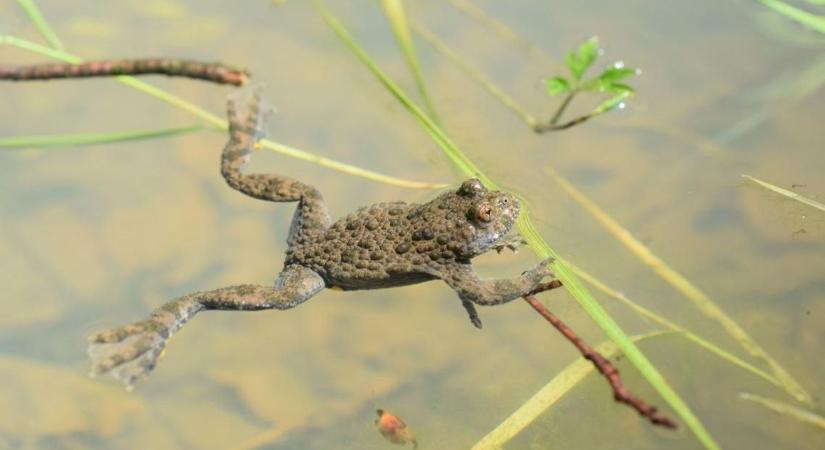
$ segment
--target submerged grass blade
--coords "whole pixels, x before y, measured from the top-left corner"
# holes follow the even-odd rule
[[[816,201],[808,198],[801,195],[756,178],[742,173],[742,177],[759,185],[767,189],[791,199],[795,200],[809,206],[820,210],[821,211],[825,211],[825,204]]]
[[[774,400],[766,398],[753,394],[743,392],[739,394],[740,399],[754,402],[771,410],[785,416],[790,417],[801,422],[813,425],[822,430],[825,430],[825,418],[815,413],[798,407]]]
[[[38,30],[54,49],[63,50],[63,45],[57,34],[52,29],[41,13],[39,9],[33,0],[18,0],[18,2]]]
[[[812,398],[793,377],[759,345],[752,339],[748,333],[703,292],[683,276],[668,265],[637,239],[597,205],[588,198],[554,170],[548,167],[545,172],[553,178],[562,188],[566,192],[593,216],[604,227],[644,263],[652,269],[661,277],[684,295],[703,313],[720,324],[727,333],[743,346],[745,350],[753,356],[767,362],[776,378],[780,380],[785,391],[801,402],[812,404]]]
[[[524,403],[508,417],[474,445],[471,450],[497,450],[502,448],[536,419],[576,386],[595,370],[594,364],[580,356],[556,375],[543,387]],[[608,360],[620,351],[614,342],[608,341],[599,345],[594,349]],[[645,339],[666,334],[662,332],[656,332],[629,338],[635,343]]]
[[[508,25],[500,21],[483,10],[468,0],[449,0],[453,7],[484,25],[492,30],[501,37],[510,41],[522,47],[529,53],[535,56],[538,56],[548,61],[553,61],[539,47],[514,30]]]
[[[630,300],[627,296],[609,287],[596,278],[567,260],[564,262],[582,279],[607,295],[621,302],[642,316],[680,334],[689,340],[726,361],[751,373],[781,388],[783,387],[782,383],[774,376],[758,368],[679,325]]]
[[[453,164],[465,175],[478,176],[484,184],[493,185],[492,181],[465,155],[459,151],[457,147],[441,128],[414,103],[408,95],[387,76],[380,69],[363,49],[355,43],[354,39],[320,2],[316,1],[316,6],[324,19],[338,36],[377,77],[382,84],[389,90],[404,107],[408,109],[447,155]]]
[[[759,2],[778,13],[790,19],[794,20],[819,32],[825,34],[825,17],[813,14],[786,3],[780,0],[758,0]]]
[[[413,22],[412,29],[435,49],[446,57],[455,64],[467,75],[474,80],[507,108],[519,117],[528,127],[534,128],[538,122],[537,119],[524,108],[515,100],[500,89],[497,85],[484,75],[464,58],[456,53],[431,31],[423,25]]]
[[[670,386],[664,378],[580,282],[573,272],[560,261],[556,261],[553,266],[557,275],[571,294],[640,372],[674,410],[707,449],[719,449],[715,441],[683,400]],[[479,169],[419,107],[386,75],[340,23],[320,1],[316,1],[315,5],[322,17],[344,43],[416,119],[419,123],[436,141],[453,164],[466,176],[476,176],[490,188],[497,189],[496,184]],[[542,258],[558,255],[554,252],[532,226],[529,217],[529,208],[525,201],[517,224],[522,235],[534,251]]]
[[[55,135],[24,136],[0,139],[0,149],[14,149],[35,147],[40,148],[94,145],[128,141],[133,141],[171,137],[203,130],[199,124],[194,126],[149,130],[106,133],[90,133]]]
[[[264,138],[260,143],[262,147],[285,155],[319,165],[351,175],[391,185],[410,188],[442,188],[446,184],[412,181],[386,175],[316,155],[309,152],[284,145]],[[155,86],[131,76],[116,76],[118,81],[137,90],[170,104],[206,121],[213,127],[220,130],[228,130],[228,125],[226,121],[181,98]],[[12,36],[2,36],[4,42],[10,45],[68,63],[76,63],[83,62],[81,58],[62,51],[48,48],[32,42]]]
[[[429,115],[437,122],[438,119],[426,86],[412,38],[406,14],[401,0],[383,0],[381,1],[396,38],[397,42],[414,78],[417,88]]]

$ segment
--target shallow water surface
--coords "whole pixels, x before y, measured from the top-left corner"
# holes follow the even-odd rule
[[[468,449],[578,356],[574,349],[522,302],[480,310],[485,329],[473,329],[453,292],[440,282],[380,291],[324,292],[298,308],[283,312],[201,314],[176,335],[154,374],[129,394],[109,378],[87,379],[86,336],[94,331],[138,320],[166,300],[190,292],[241,283],[270,283],[280,268],[293,205],[258,202],[228,188],[218,173],[218,157],[227,136],[207,128],[202,131],[167,139],[78,147],[0,151],[0,398],[0,448],[382,449],[391,447],[374,428],[375,408],[386,408],[405,419],[425,449]],[[712,298],[813,396],[814,405],[798,403],[782,390],[671,333],[639,344],[723,448],[825,448],[824,431],[738,398],[747,392],[821,412],[825,338],[825,214],[741,179],[744,172],[820,201],[825,195],[822,117],[825,112],[823,38],[753,2],[479,1],[472,3],[515,30],[524,40],[509,39],[453,6],[458,2],[405,2],[410,16],[433,31],[533,114],[548,118],[559,102],[544,95],[543,78],[564,72],[563,54],[596,33],[606,51],[598,66],[620,59],[643,72],[630,80],[638,94],[625,108],[564,132],[537,135],[425,41],[415,38],[424,74],[441,122],[454,140],[491,178],[528,199],[534,224],[555,249],[614,289],[764,370],[735,340],[611,236],[545,172],[557,170],[660,257]],[[462,178],[427,134],[341,43],[308,2],[128,1],[107,3],[42,0],[37,3],[69,51],[85,58],[176,56],[220,61],[248,68],[277,112],[266,124],[270,139],[337,160],[406,179],[457,184]],[[127,131],[201,124],[197,117],[108,79],[0,84],[0,136]],[[516,449],[597,448],[702,448],[685,426],[674,432],[654,428],[613,400],[604,380],[591,375],[505,447]],[[253,155],[252,170],[288,174],[320,188],[336,218],[364,204],[394,200],[425,201],[436,192],[387,186],[262,150]],[[410,93],[416,89],[378,2],[336,1],[328,4],[377,62]],[[229,88],[189,80],[154,77],[146,80],[222,117]],[[606,337],[566,292],[543,294],[544,302],[594,345]],[[536,262],[527,248],[517,254],[485,255],[475,261],[484,276],[514,276]],[[0,31],[45,43],[15,2],[0,2]],[[661,329],[601,293],[598,298],[631,336]],[[616,362],[630,388],[672,414],[628,361]],[[44,62],[45,57],[0,45],[0,65]],[[573,103],[571,114],[586,112],[596,102],[583,96]]]

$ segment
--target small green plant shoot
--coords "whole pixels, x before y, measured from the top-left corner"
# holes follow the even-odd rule
[[[564,93],[568,94],[552,118],[542,131],[546,131],[566,129],[604,113],[619,107],[623,107],[624,101],[633,96],[635,92],[633,88],[623,82],[626,78],[639,73],[638,69],[625,67],[621,62],[615,63],[601,72],[598,76],[588,79],[583,79],[584,75],[601,54],[598,39],[594,36],[582,43],[577,51],[569,51],[566,60],[566,64],[570,73],[570,78],[560,76],[544,79],[548,95],[554,96]],[[559,123],[562,115],[575,96],[582,92],[606,93],[611,96],[601,103],[589,113],[576,118],[564,123]]]

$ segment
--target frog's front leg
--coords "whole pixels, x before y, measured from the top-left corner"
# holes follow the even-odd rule
[[[536,289],[544,278],[553,275],[548,266],[552,258],[542,262],[530,270],[524,272],[521,276],[509,279],[483,280],[478,277],[470,264],[452,265],[439,270],[437,276],[446,282],[459,296],[465,309],[468,313],[471,321],[476,327],[481,328],[481,322],[475,309],[474,305],[482,305],[486,306],[503,304],[528,294]]]
[[[145,320],[121,327],[104,331],[91,336],[88,353],[92,361],[91,375],[110,373],[130,389],[138,379],[145,377],[154,368],[170,337],[198,312],[208,310],[256,311],[270,309],[289,309],[307,300],[325,287],[323,279],[312,270],[298,266],[289,266],[281,273],[274,286],[241,285],[190,294],[171,301],[157,309]]]

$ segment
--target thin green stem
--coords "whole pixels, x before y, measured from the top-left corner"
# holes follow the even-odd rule
[[[681,333],[684,337],[726,361],[747,371],[763,379],[780,388],[785,388],[779,379],[758,368],[679,325],[634,302],[623,294],[609,287],[593,276],[566,259],[565,263],[582,279],[610,297],[619,301],[639,314],[675,332]]]
[[[52,29],[33,0],[18,0],[18,2],[38,30],[54,49],[63,50],[63,45],[57,34]]]
[[[825,17],[813,14],[788,4],[780,0],[758,0],[759,2],[777,12],[787,17],[811,28],[821,33],[825,34]]]
[[[515,31],[508,25],[500,21],[483,10],[468,0],[449,0],[449,3],[453,5],[458,10],[476,20],[485,26],[491,29],[500,36],[522,47],[529,53],[535,56],[539,56],[547,61],[553,60],[536,45]]]
[[[434,48],[445,56],[462,70],[466,74],[480,85],[503,105],[509,109],[531,128],[535,127],[539,121],[514,99],[501,90],[495,83],[484,75],[464,58],[455,52],[448,46],[430,30],[424,26],[412,20],[411,28]]]
[[[557,125],[562,115],[573,99],[579,91],[576,89],[574,89],[569,92],[560,105],[557,110],[551,118],[549,124],[554,126]]]
[[[825,432],[825,417],[810,411],[798,407],[774,400],[766,398],[753,394],[743,392],[739,394],[740,399],[750,401],[760,405],[786,417],[790,417],[800,422],[806,423],[814,426]]]
[[[819,210],[825,212],[825,204],[819,202],[796,193],[751,176],[742,173],[742,177],[764,188],[786,197]]]
[[[413,77],[418,91],[429,114],[438,123],[438,118],[427,89],[415,48],[410,32],[409,22],[401,0],[382,0],[382,4],[390,23],[398,44]]]
[[[140,140],[153,139],[171,137],[203,130],[201,125],[194,126],[170,128],[163,129],[106,133],[91,133],[37,136],[22,136],[0,139],[0,149],[37,148],[81,146]]]

